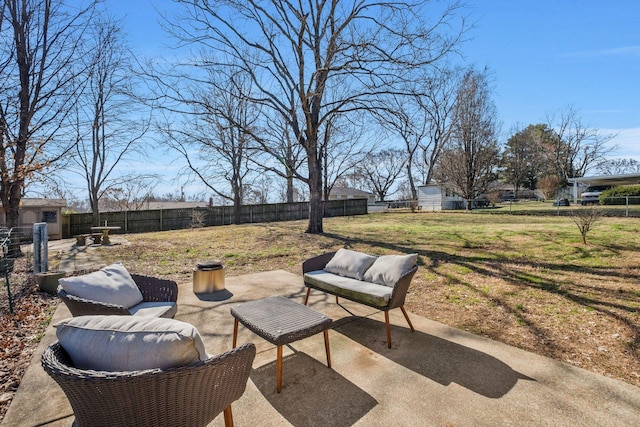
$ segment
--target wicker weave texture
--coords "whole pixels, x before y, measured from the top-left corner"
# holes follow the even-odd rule
[[[236,319],[250,330],[271,343],[277,345],[284,345],[316,334],[332,327],[332,319],[307,307],[280,296],[276,296],[244,303],[231,308],[231,313]]]
[[[78,427],[89,426],[116,426],[185,427],[206,426],[227,407],[244,393],[256,351],[254,344],[247,344],[202,362],[168,370],[153,370],[129,372],[103,372],[75,369],[60,343],[56,342],[46,349],[42,357],[43,368],[62,388],[72,406]]]
[[[178,284],[174,281],[147,276],[131,274],[134,281],[140,290],[143,296],[143,302],[176,302],[178,295]],[[127,307],[104,303],[81,298],[67,294],[64,290],[60,289],[58,295],[69,309],[73,316],[92,315],[131,315]]]

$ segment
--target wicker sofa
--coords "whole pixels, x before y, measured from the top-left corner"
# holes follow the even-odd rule
[[[391,337],[388,311],[395,308],[400,308],[412,332],[414,328],[404,307],[405,300],[411,281],[417,270],[417,254],[403,255],[391,255],[378,257],[344,249],[338,251],[327,253],[306,260],[303,264],[304,283],[307,288],[305,302],[307,306],[311,289],[322,291],[336,296],[336,303],[340,297],[382,310],[385,315],[387,346],[391,349]]]

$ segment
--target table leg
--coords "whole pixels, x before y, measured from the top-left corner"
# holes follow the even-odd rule
[[[109,234],[109,230],[103,230],[102,244],[105,245],[109,245],[110,243]]]
[[[325,330],[324,332],[325,350],[326,350],[327,364],[328,368],[331,368],[331,364],[330,351],[328,335],[328,330]]]
[[[277,393],[280,393],[282,388],[282,372],[283,368],[282,363],[282,357],[283,351],[282,346],[277,346]]]
[[[238,319],[236,318],[234,318],[234,327],[233,340],[233,344],[232,348],[236,348],[237,341],[238,325]]]

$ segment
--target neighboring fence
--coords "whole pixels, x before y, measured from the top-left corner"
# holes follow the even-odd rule
[[[635,205],[640,205],[640,196],[617,196],[615,197],[601,197],[600,203],[604,205],[622,205],[626,206]]]
[[[233,206],[218,206],[214,207],[110,212],[100,213],[100,225],[118,226],[122,229],[111,233],[138,233],[191,228],[195,226],[216,226],[233,224]],[[240,223],[251,223],[284,221],[308,219],[309,202],[285,203],[241,206]],[[367,199],[347,199],[345,200],[333,200],[326,202],[325,211],[325,217],[360,215],[367,213]],[[92,213],[66,214],[62,216],[62,238],[68,238],[80,234],[90,233],[93,219]]]

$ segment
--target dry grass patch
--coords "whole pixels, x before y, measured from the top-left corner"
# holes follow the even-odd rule
[[[537,217],[509,215],[455,213],[403,213],[325,219],[325,235],[319,236],[304,234],[305,222],[276,223],[218,227],[126,236],[132,243],[118,248],[100,249],[106,261],[122,260],[132,271],[172,278],[180,282],[190,281],[192,270],[198,260],[221,259],[228,267],[228,276],[278,269],[300,274],[302,262],[311,256],[343,247],[376,254],[418,252],[421,266],[410,289],[407,306],[410,311],[432,319],[640,386],[640,268],[638,260],[638,219],[604,218],[589,232],[589,245],[585,245],[577,228],[569,217]]]

